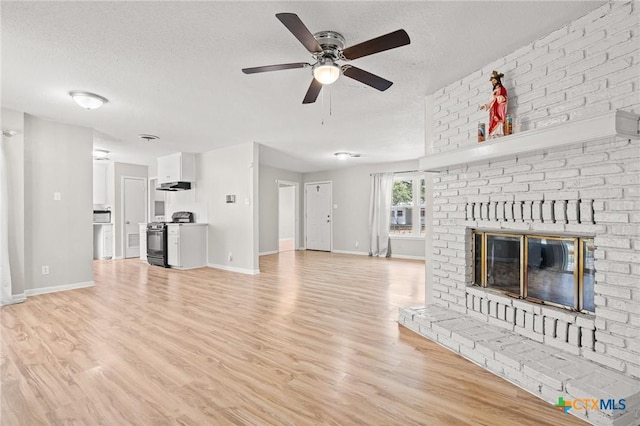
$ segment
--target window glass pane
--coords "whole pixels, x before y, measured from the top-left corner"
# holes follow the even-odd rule
[[[394,180],[392,195],[392,203],[390,219],[390,234],[412,234],[412,228],[413,184],[413,177],[396,177]]]
[[[529,237],[528,242],[528,270],[527,274],[528,282],[527,286],[528,296],[570,307],[574,307],[575,294],[574,296],[575,286],[574,274],[575,268],[575,249],[573,240],[559,240]]]
[[[595,272],[594,263],[594,254],[595,248],[593,239],[582,239],[583,249],[583,305],[583,309],[591,312],[595,312],[594,293]]]
[[[486,264],[487,272],[487,287],[495,288],[515,294],[520,296],[520,237],[515,237],[491,235],[487,235],[487,243]]]
[[[474,233],[474,256],[475,260],[474,265],[474,284],[481,286],[482,284],[481,267],[482,243],[482,234]]]

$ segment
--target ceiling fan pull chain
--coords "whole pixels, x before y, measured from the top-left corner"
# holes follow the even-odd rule
[[[332,92],[330,88],[329,91],[329,116],[332,116]]]

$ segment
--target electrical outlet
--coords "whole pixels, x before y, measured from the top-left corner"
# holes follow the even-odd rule
[[[42,275],[46,275],[49,274],[49,266],[42,266]]]
[[[59,192],[54,192],[54,200],[56,201],[60,201],[61,199],[61,193]]]
[[[232,253],[233,252],[229,252],[228,257],[228,261],[232,261],[233,258]]]

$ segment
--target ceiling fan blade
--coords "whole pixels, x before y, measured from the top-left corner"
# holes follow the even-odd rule
[[[275,15],[303,45],[310,53],[321,53],[323,49],[313,35],[296,14],[290,13],[279,13]]]
[[[305,104],[313,103],[316,101],[319,94],[322,88],[322,83],[318,82],[315,78],[313,78],[308,90],[302,103]]]
[[[390,87],[394,83],[383,78],[356,67],[349,65],[343,65],[342,68],[343,74],[348,77],[354,79],[363,83],[380,91],[384,91]]]
[[[391,33],[369,40],[347,48],[342,51],[342,55],[346,60],[351,60],[388,50],[410,44],[410,39],[405,30],[401,29]]]
[[[301,62],[303,63],[293,63],[273,65],[248,68],[241,69],[244,74],[250,74],[266,72],[273,71],[285,70],[289,69],[304,68],[310,66],[310,64]]]

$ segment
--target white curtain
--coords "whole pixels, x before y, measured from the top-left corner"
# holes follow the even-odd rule
[[[3,139],[0,143],[0,278],[1,296],[0,303],[1,305],[12,303],[12,292],[9,259],[8,228],[8,176],[6,162],[6,156],[5,151],[6,143]]]
[[[391,253],[389,241],[391,202],[393,183],[393,173],[382,173],[380,174],[373,174],[371,178],[370,209],[369,215],[370,245],[369,256],[390,257]]]

